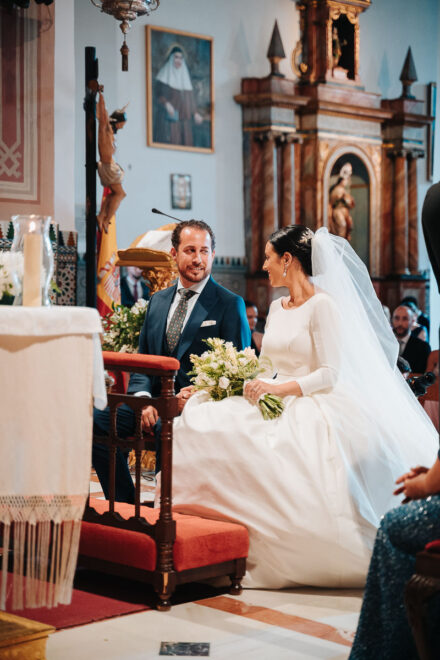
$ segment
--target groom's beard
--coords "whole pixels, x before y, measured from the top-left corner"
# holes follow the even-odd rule
[[[184,272],[178,273],[188,281],[195,283],[197,283],[201,281],[211,273],[211,269],[202,264],[198,266],[188,266]]]

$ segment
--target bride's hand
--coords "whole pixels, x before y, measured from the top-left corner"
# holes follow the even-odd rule
[[[270,383],[266,383],[258,379],[254,379],[245,385],[244,394],[251,402],[256,403],[261,395],[267,393],[276,393],[276,385]]]
[[[182,411],[185,405],[188,400],[195,392],[195,388],[191,385],[192,386],[187,386],[183,388],[177,393],[176,397],[178,400],[178,409],[179,413]]]

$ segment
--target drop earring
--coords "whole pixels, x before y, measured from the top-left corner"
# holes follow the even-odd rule
[[[285,278],[287,274],[287,264],[284,265],[283,277]]]

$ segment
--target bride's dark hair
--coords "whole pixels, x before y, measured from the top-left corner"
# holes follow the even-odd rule
[[[284,227],[275,232],[269,237],[269,241],[278,255],[281,257],[287,252],[298,259],[306,275],[312,276],[312,253],[311,240],[314,234],[310,229],[302,225],[297,224]]]

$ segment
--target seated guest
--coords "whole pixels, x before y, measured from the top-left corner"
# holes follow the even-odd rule
[[[249,300],[245,300],[246,311],[246,315],[248,320],[249,326],[251,333],[251,346],[255,351],[256,355],[259,356],[261,349],[263,337],[263,333],[256,330],[257,325],[258,321],[258,309],[255,303]]]
[[[415,570],[415,555],[429,542],[440,538],[440,452],[433,466],[428,470],[422,467],[414,468],[396,481],[400,485],[395,494],[405,494],[404,505],[390,511],[383,517],[376,538],[368,574],[365,592],[356,635],[349,660],[370,660],[374,659],[399,660],[414,659],[418,657],[407,618],[404,603],[404,589]],[[422,212],[422,221],[428,252],[440,292],[440,243],[439,236],[440,182],[428,189]],[[438,598],[430,600],[430,619],[437,625],[429,627],[432,658],[440,658],[439,625],[440,615]]]
[[[147,300],[149,299],[149,291],[148,287],[142,279],[142,269],[135,266],[128,266],[126,269],[126,275],[121,278],[121,305],[128,307],[132,307],[137,301],[140,298]]]
[[[413,307],[416,313],[416,323],[422,327],[426,328],[426,337],[425,341],[428,341],[428,339],[430,324],[429,318],[422,312],[418,306],[418,300],[413,296],[405,296],[398,305],[403,305],[408,304]]]
[[[416,373],[424,373],[426,369],[426,365],[428,357],[431,351],[430,346],[427,342],[411,335],[411,330],[414,313],[409,307],[402,305],[394,310],[392,318],[392,328],[399,342],[399,355],[409,362],[412,371]]]
[[[177,357],[180,363],[175,382],[180,412],[191,394],[189,372],[191,368],[190,354],[200,355],[207,348],[204,339],[216,337],[232,342],[237,349],[241,350],[250,345],[250,336],[243,299],[216,283],[210,276],[214,257],[215,237],[210,227],[204,221],[190,220],[181,222],[173,229],[171,254],[175,260],[179,275],[178,280],[170,287],[157,292],[151,297],[139,342],[139,353]],[[127,463],[127,452],[117,450],[116,457],[116,501],[134,503],[134,487]],[[108,446],[93,444],[92,461],[106,498],[109,492],[108,485],[109,453]],[[160,392],[160,380],[137,374],[132,374],[127,393],[148,396],[157,396]],[[118,434],[123,437],[133,434],[135,425],[134,413],[128,406],[123,405],[118,409],[117,422]],[[145,432],[154,431],[158,436],[158,412],[154,406],[146,405],[142,411],[142,426]],[[94,434],[107,435],[109,427],[109,408],[102,411],[94,409]],[[160,456],[157,450],[156,467],[160,464]]]
[[[424,341],[428,341],[428,332],[426,327],[418,323],[419,310],[415,304],[411,302],[405,302],[401,305],[408,307],[413,313],[413,319],[411,329],[411,335],[416,337]]]
[[[418,657],[408,621],[404,603],[404,590],[415,569],[415,555],[429,542],[440,538],[440,463],[438,456],[433,466],[429,469],[422,467],[413,468],[395,482],[400,485],[395,491],[396,496],[402,493],[405,497],[403,506],[390,510],[382,519],[377,534],[369,569],[360,617],[349,660],[371,660],[375,659],[398,660],[414,660]],[[430,626],[430,643],[434,658],[440,658],[440,630],[438,626],[439,601],[430,602],[430,619],[437,620],[437,625]]]

